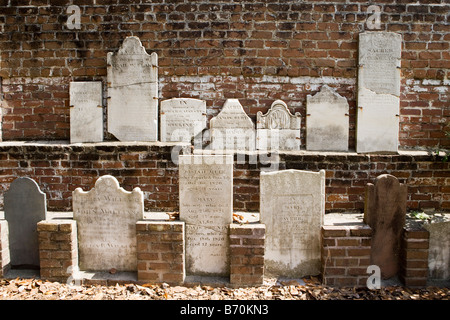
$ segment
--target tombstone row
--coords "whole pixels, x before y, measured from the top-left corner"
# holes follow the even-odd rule
[[[321,270],[321,232],[325,210],[325,171],[315,172],[296,170],[284,170],[272,172],[260,172],[260,223],[265,226],[265,240],[264,269],[267,274],[284,277],[299,277],[319,274]],[[180,220],[185,224],[185,252],[186,274],[191,275],[223,276],[230,273],[230,246],[229,229],[233,222],[233,159],[231,155],[180,155],[179,170],[179,190]],[[143,193],[138,187],[130,192],[121,188],[116,178],[106,175],[97,180],[93,189],[87,191],[77,188],[73,193],[73,218],[76,222],[78,245],[78,263],[81,270],[107,271],[113,269],[120,271],[137,271],[137,259],[136,224],[144,219]],[[391,175],[382,175],[377,178],[375,185],[368,184],[366,192],[365,222],[373,229],[371,263],[380,266],[384,278],[390,278],[398,272],[400,243],[406,212],[406,187]],[[39,267],[39,252],[36,226],[39,221],[47,220],[45,198],[35,181],[29,178],[19,178],[12,182],[10,189],[5,193],[5,217],[9,226],[10,264],[14,267]]]
[[[122,141],[157,141],[159,134],[161,141],[189,141],[206,128],[206,101],[188,98],[178,98],[162,101],[158,112],[158,58],[156,53],[148,54],[137,37],[131,36],[126,38],[117,53],[109,52],[107,56],[107,131]],[[401,35],[390,32],[366,32],[360,34],[359,53],[358,95],[356,152],[398,151],[400,78]],[[228,99],[219,114],[210,120],[211,142],[212,149],[256,150],[300,150],[300,137],[301,117],[299,113],[291,114],[286,103],[280,100],[275,101],[266,114],[257,112],[256,126],[245,112],[237,99]],[[346,99],[325,84],[316,95],[307,97],[306,112],[306,150],[327,151],[348,151],[349,107]],[[102,82],[70,82],[71,143],[103,141]]]

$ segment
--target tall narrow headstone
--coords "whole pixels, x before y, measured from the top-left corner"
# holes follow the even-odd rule
[[[301,118],[300,113],[291,114],[285,102],[281,100],[277,100],[272,103],[271,107],[267,113],[263,115],[260,110],[257,114],[257,127],[256,148],[259,150],[300,150],[300,134]]]
[[[341,96],[328,86],[324,85],[318,93],[313,96],[308,95],[306,109],[307,114],[306,121],[306,149],[314,151],[348,151],[349,127],[349,106],[346,98]]]
[[[137,187],[131,192],[124,190],[113,176],[105,175],[97,180],[93,189],[86,192],[78,187],[73,193],[73,216],[77,223],[79,251],[79,265],[81,270],[107,271],[113,268],[119,271],[137,271],[136,242],[136,221],[143,219],[144,208],[142,191]]]
[[[238,99],[227,99],[222,109],[218,115],[210,120],[211,138],[212,149],[225,150],[255,150],[255,127],[253,122],[244,110]]]
[[[11,184],[10,189],[4,193],[4,203],[5,219],[8,221],[9,233],[10,259],[12,268],[17,267],[32,268],[39,267],[39,250],[37,230],[37,223],[46,219],[46,195],[40,189],[35,180],[25,177],[15,179]]]
[[[356,152],[398,152],[400,98],[400,73],[402,38],[400,34],[389,32],[367,32],[359,34],[359,60],[357,114]]]
[[[366,184],[366,196],[365,203],[364,222],[372,228],[371,263],[380,267],[383,279],[387,279],[396,275],[398,271],[400,262],[399,257],[402,234],[405,223],[406,213],[407,187],[399,182],[397,178],[388,174],[384,174],[377,177],[375,184]]]
[[[229,226],[232,221],[233,197],[233,156],[209,155],[204,156],[198,155],[179,155],[179,189],[180,219],[186,223],[186,275],[229,275],[229,241],[228,232]]]
[[[126,38],[118,52],[114,53],[109,52],[107,56],[108,105],[107,114],[108,131],[121,141],[157,141],[158,137],[158,58],[156,53],[148,54],[137,37],[132,36]]]
[[[320,273],[321,258],[320,234],[323,223],[325,208],[325,171],[311,172],[292,169],[272,172],[261,172],[260,181],[260,221],[266,225],[265,269],[268,274],[273,276],[298,277],[309,275],[316,275]]]
[[[70,143],[99,142],[103,141],[103,120],[102,97],[102,85],[101,81],[94,81],[90,82],[70,82]]]
[[[206,126],[206,101],[197,99],[187,98],[175,98],[167,100],[161,101],[160,121],[161,141],[166,142],[190,142],[192,138],[201,132]]]

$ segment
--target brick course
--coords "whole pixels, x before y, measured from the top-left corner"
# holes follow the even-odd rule
[[[400,270],[399,274],[400,278],[408,287],[421,286],[426,286],[428,275],[428,260],[429,238],[429,232],[422,228],[413,228],[404,228],[404,231],[402,241],[402,248],[400,260]]]

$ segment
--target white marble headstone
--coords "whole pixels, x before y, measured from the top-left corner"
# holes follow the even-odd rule
[[[107,72],[108,88],[108,104],[107,115],[108,131],[121,141],[158,141],[158,58],[156,53],[148,54],[137,37],[132,36],[126,38],[117,53],[108,53],[107,58],[108,68]]]
[[[136,243],[136,221],[143,219],[144,210],[143,193],[139,188],[135,188],[131,193],[121,188],[116,178],[107,174],[97,180],[94,188],[86,192],[78,187],[73,193],[73,216],[77,223],[79,251],[79,266],[81,270],[107,271],[113,268],[119,271],[137,271]]]
[[[191,275],[229,275],[229,243],[228,232],[229,226],[232,221],[233,197],[233,157],[229,155],[208,155],[204,156],[198,155],[179,155],[179,193],[180,219],[186,223],[186,274]]]
[[[398,152],[400,99],[400,73],[402,38],[400,34],[389,32],[377,31],[375,32],[364,32],[359,35],[359,66],[358,83],[357,114],[356,151],[360,153],[369,152]]]
[[[102,85],[101,81],[94,81],[90,82],[70,82],[70,143],[99,142],[103,141],[103,120],[102,97]]]
[[[301,143],[300,138],[301,116],[298,112],[293,115],[290,112],[285,102],[281,100],[277,100],[272,103],[271,107],[267,113],[263,115],[263,114],[260,110],[257,114],[257,127],[256,148],[259,150],[300,150]]]
[[[349,106],[346,98],[341,96],[328,86],[324,85],[319,92],[313,96],[307,95],[307,104],[306,108],[307,112],[306,123],[306,149],[314,151],[348,151],[349,127]]]
[[[309,275],[316,275],[320,273],[321,261],[321,250],[320,241],[325,209],[325,171],[311,172],[292,169],[272,172],[261,172],[260,181],[260,221],[266,225],[265,272],[270,276],[299,277]]]
[[[192,138],[201,132],[206,126],[206,101],[197,99],[187,98],[174,98],[167,100],[161,101],[160,109],[160,121],[161,141],[166,142],[190,142]]]
[[[210,120],[211,138],[212,149],[225,150],[255,150],[255,127],[253,122],[249,116],[245,112],[238,99],[227,99],[222,109],[218,115]]]

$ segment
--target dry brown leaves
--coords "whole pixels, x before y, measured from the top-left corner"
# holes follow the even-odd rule
[[[144,284],[145,285],[130,284],[110,286],[93,285],[89,286],[77,286],[64,284],[36,279],[22,279],[18,278],[13,280],[0,279],[0,300],[450,300],[450,288],[431,287],[416,289],[401,287],[387,287],[377,290],[370,290],[366,288],[336,288],[324,286],[316,279],[304,279],[305,285],[300,285],[295,280],[275,285],[266,285],[258,287],[240,288],[201,286],[197,285],[193,287]]]

